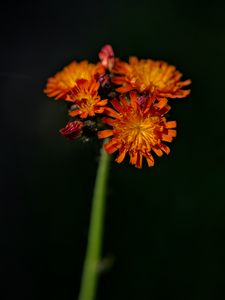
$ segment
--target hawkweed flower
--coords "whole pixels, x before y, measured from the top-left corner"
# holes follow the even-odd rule
[[[68,91],[66,98],[67,101],[70,101],[74,103],[74,105],[72,105],[73,109],[69,111],[70,116],[75,116],[79,115],[81,119],[89,117],[87,116],[93,117],[97,113],[103,113],[104,109],[104,107],[107,103],[108,99],[101,99],[100,95],[98,94],[98,90],[100,85],[101,84],[94,79],[93,79],[89,81],[84,79],[81,79],[76,81],[76,85]]]
[[[102,229],[107,188],[106,188],[109,172],[110,154],[116,153],[116,162],[120,163],[124,161],[129,156],[130,164],[140,169],[143,165],[144,159],[151,168],[154,164],[154,155],[161,156],[165,153],[169,155],[170,149],[166,143],[171,142],[176,135],[176,121],[167,121],[167,113],[171,108],[168,102],[168,98],[185,98],[191,91],[184,88],[190,84],[190,80],[181,81],[182,74],[173,66],[161,61],[156,61],[149,59],[139,59],[131,57],[128,64],[115,57],[113,49],[110,45],[104,45],[99,54],[100,63],[92,64],[87,61],[73,62],[49,79],[44,91],[49,97],[65,100],[69,108],[69,115],[74,119],[61,129],[60,133],[69,140],[80,139],[87,142],[94,138],[105,139],[101,151],[94,189],[93,201],[87,247],[78,300],[91,300],[95,298],[100,265],[102,238]]]
[[[92,64],[85,60],[78,62],[74,61],[52,77],[48,79],[44,92],[50,97],[65,100],[69,106],[68,114],[75,119],[60,130],[61,134],[71,140],[80,138],[86,141],[95,136],[101,139],[108,138],[104,146],[105,151],[110,154],[117,152],[116,162],[121,163],[128,155],[131,164],[138,168],[142,168],[144,158],[150,168],[154,165],[153,153],[160,157],[164,153],[169,154],[170,150],[167,143],[172,141],[176,134],[176,121],[167,121],[167,113],[171,108],[168,102],[168,98],[184,98],[190,93],[190,89],[184,89],[192,82],[188,80],[181,81],[182,74],[174,66],[162,61],[157,61],[150,59],[139,59],[135,57],[130,57],[129,62],[125,62],[114,56],[112,45],[105,45],[99,52],[99,62]]]
[[[182,88],[190,84],[191,82],[190,80],[180,81],[182,74],[176,70],[175,66],[169,65],[168,63],[161,61],[156,61],[149,59],[139,59],[135,57],[130,57],[129,63],[117,60],[115,65],[112,71],[116,76],[112,80],[115,84],[120,85],[116,90],[121,93],[125,93],[132,90],[136,90],[141,93],[145,92],[149,93],[158,99],[166,97],[171,98],[183,98],[187,96],[190,92],[190,90],[183,90]]]
[[[47,95],[47,96],[55,98],[56,100],[61,99],[66,100],[67,93],[69,92],[71,88],[75,87],[77,84],[77,80],[84,79],[90,81],[96,76],[103,74],[106,71],[101,63],[96,64],[92,64],[85,60],[84,61],[78,62],[74,61],[50,78],[48,80],[46,87],[44,91]]]
[[[111,103],[114,108],[106,107],[105,111],[108,116],[101,121],[113,128],[100,131],[98,134],[99,138],[112,137],[104,146],[105,150],[110,154],[119,151],[116,160],[119,164],[123,161],[127,153],[130,155],[130,163],[138,168],[142,167],[143,156],[145,158],[149,167],[154,166],[154,159],[151,152],[155,152],[158,156],[162,156],[164,151],[168,155],[171,149],[163,142],[171,142],[176,135],[176,121],[167,121],[165,115],[170,109],[166,99],[164,101],[154,102],[150,98],[140,105],[138,101],[138,96],[136,92],[130,92],[130,98],[128,101],[124,96],[120,96],[119,100],[115,98]]]

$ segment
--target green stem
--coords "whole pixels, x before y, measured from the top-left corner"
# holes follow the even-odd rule
[[[103,231],[103,227],[105,206],[105,202],[107,187],[107,182],[109,170],[110,157],[102,147],[101,152],[100,159],[96,177],[93,198],[90,223],[87,246],[86,254],[81,281],[81,285],[80,289],[79,300],[94,300],[97,288],[98,276],[99,276],[98,267],[101,258],[101,254]]]

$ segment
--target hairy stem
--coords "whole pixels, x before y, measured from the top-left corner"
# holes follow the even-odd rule
[[[79,300],[94,300],[96,293],[99,274],[98,270],[98,266],[101,258],[101,253],[103,233],[104,216],[105,206],[105,202],[110,161],[110,157],[102,147],[101,151],[99,164],[97,172],[94,190],[91,214],[90,221],[86,254],[81,281],[81,285],[80,289]]]

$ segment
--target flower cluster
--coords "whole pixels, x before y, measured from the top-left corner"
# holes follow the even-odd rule
[[[130,164],[134,165],[138,168],[142,168],[144,156],[149,167],[154,165],[153,151],[157,156],[161,156],[165,153],[169,155],[170,149],[166,143],[171,142],[176,135],[176,121],[167,121],[166,115],[171,108],[167,101],[171,98],[184,98],[190,93],[190,89],[183,89],[192,82],[189,80],[181,81],[182,74],[173,66],[163,61],[155,61],[151,59],[139,59],[135,57],[130,57],[129,63],[125,62],[114,56],[113,48],[109,45],[105,45],[101,50],[99,54],[99,62],[96,64],[89,63],[88,61],[72,62],[53,77],[49,78],[44,92],[50,97],[60,100],[68,101],[69,107],[69,115],[74,119],[66,125],[66,127],[60,130],[61,134],[71,140],[80,138],[87,139],[91,136],[96,136],[100,139],[108,138],[104,145],[105,150],[110,154],[117,152],[116,162],[121,163],[128,153],[130,160]]]

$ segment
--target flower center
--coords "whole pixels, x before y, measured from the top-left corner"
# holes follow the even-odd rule
[[[132,81],[136,81],[141,82],[141,90],[143,90],[147,88],[151,85],[161,88],[162,88],[166,85],[165,84],[163,80],[161,80],[162,71],[160,67],[158,67],[152,68],[151,64],[153,63],[149,62],[139,62],[138,64],[133,66],[133,77]]]
[[[94,101],[93,97],[92,97],[88,95],[84,95],[82,96],[78,99],[77,99],[76,103],[80,109],[80,110],[88,112],[88,113],[92,111],[93,110],[93,106],[95,101]]]
[[[135,149],[138,150],[149,150],[151,147],[157,143],[157,137],[155,133],[155,130],[157,125],[158,117],[146,117],[144,120],[143,117],[139,115],[131,115],[126,121],[122,121],[118,124],[117,128],[115,128],[118,135],[124,142],[124,144],[128,145],[129,150]]]

